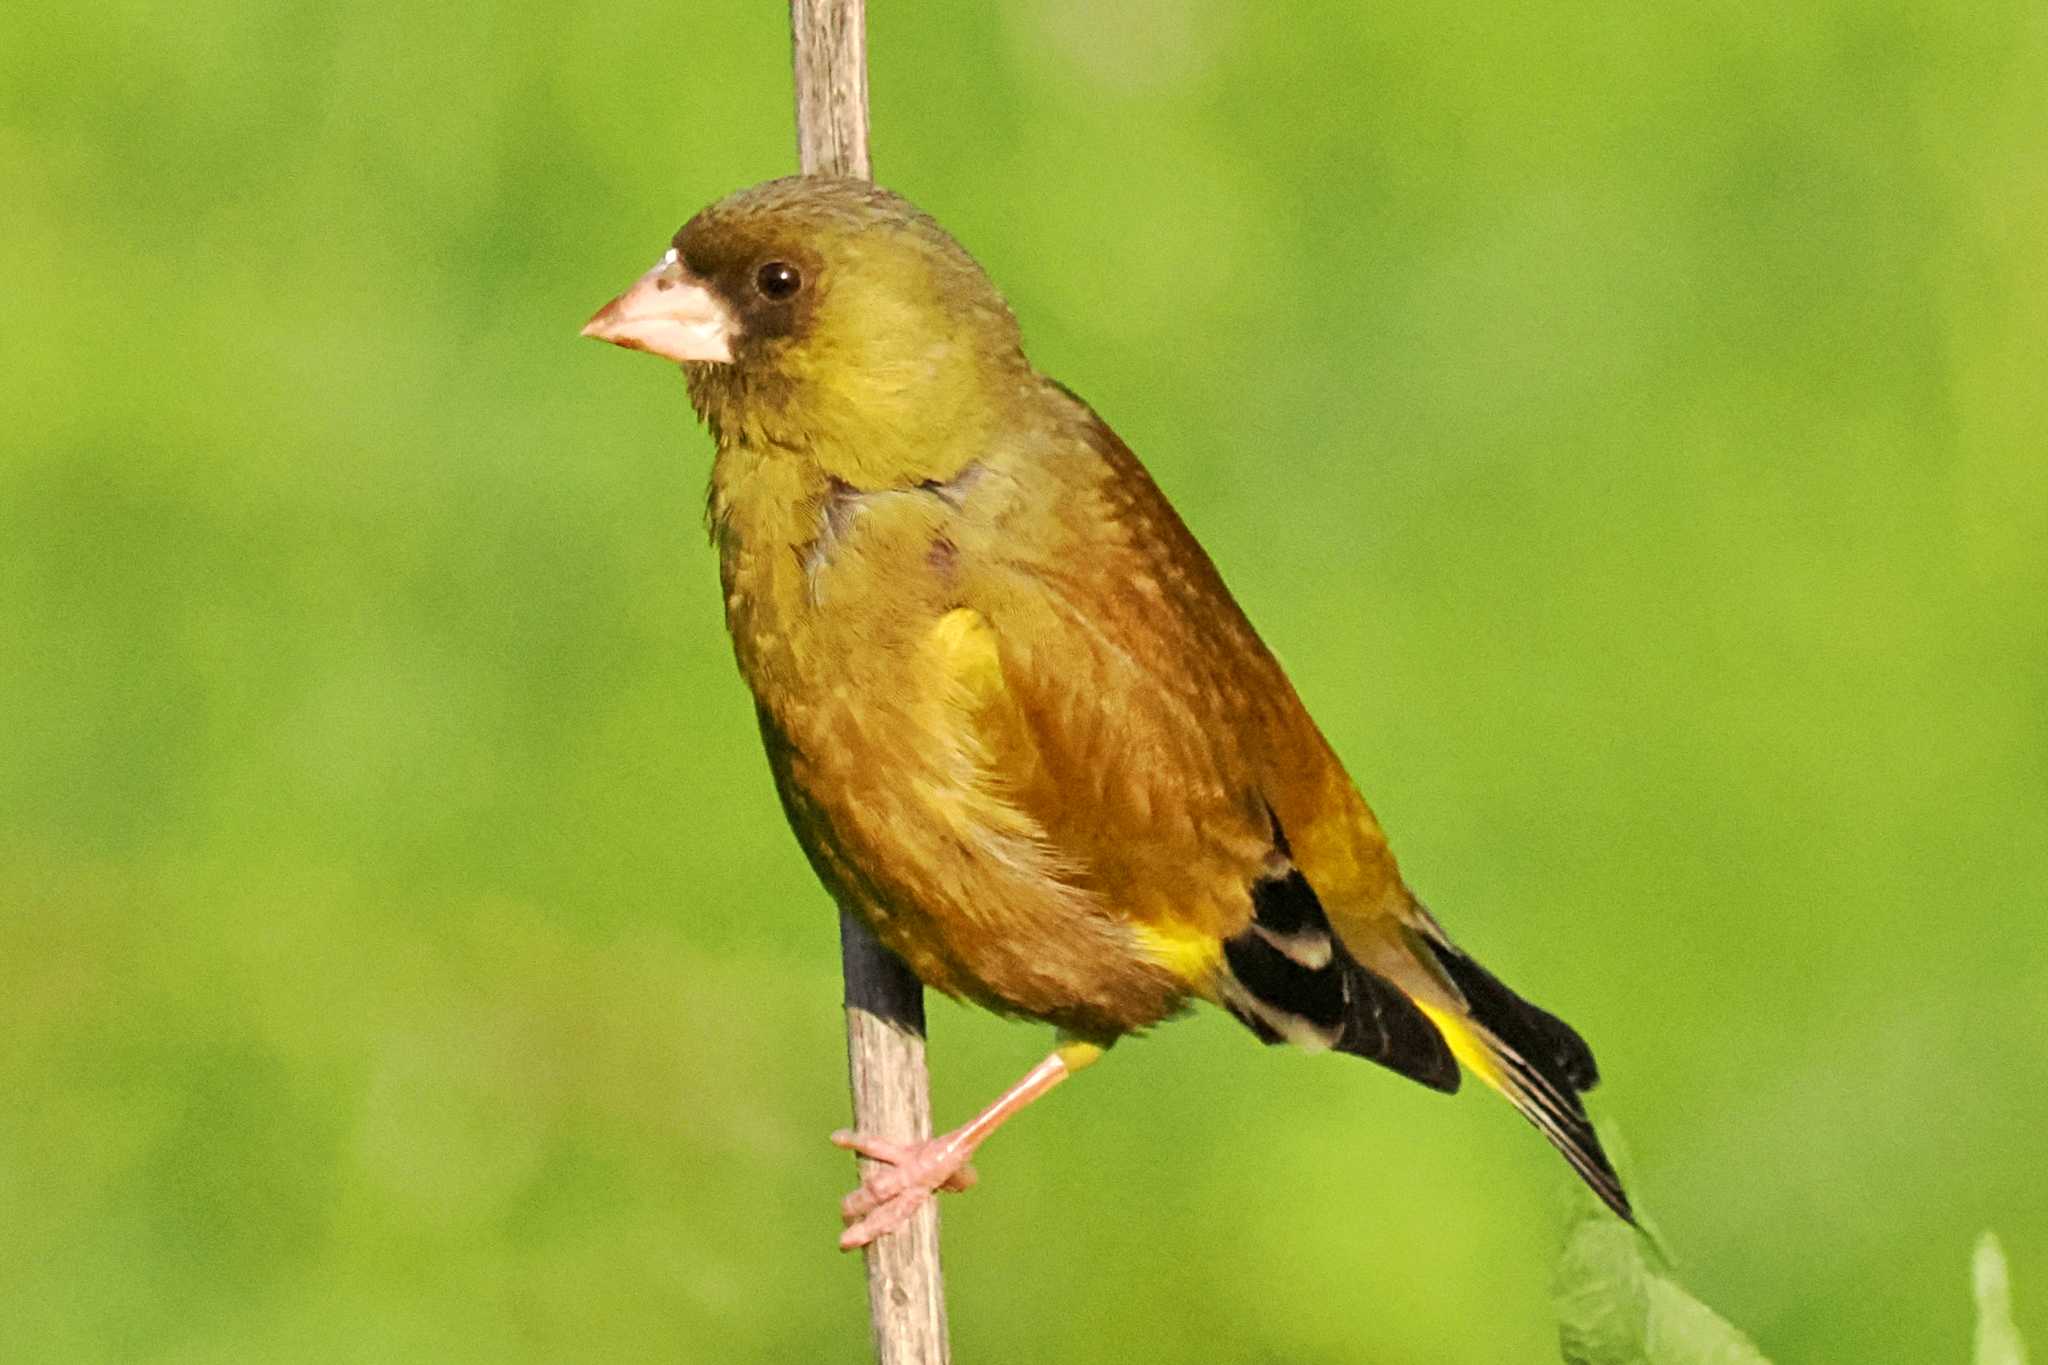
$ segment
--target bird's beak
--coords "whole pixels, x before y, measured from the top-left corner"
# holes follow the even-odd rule
[[[730,363],[736,326],[731,312],[701,278],[690,273],[672,248],[656,265],[596,313],[581,330],[581,334],[679,362]]]

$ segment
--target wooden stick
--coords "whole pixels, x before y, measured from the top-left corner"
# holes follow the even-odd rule
[[[923,1030],[922,987],[897,957],[878,943],[860,920],[842,910],[841,927],[849,1072],[856,1130],[903,1140],[929,1138],[932,1130]],[[884,1234],[865,1248],[871,1326],[878,1365],[946,1365],[950,1361],[936,1199],[931,1199],[897,1230]]]
[[[799,163],[803,173],[872,178],[870,162],[864,0],[790,0]]]
[[[856,1131],[902,1140],[923,1140],[932,1133],[924,1038],[922,987],[897,957],[879,944],[858,918],[842,910],[841,925],[849,1074]],[[806,173],[870,177],[864,0],[790,0],[799,167]],[[865,1251],[873,1341],[879,1365],[946,1365],[950,1361],[935,1199],[902,1227],[877,1239]]]

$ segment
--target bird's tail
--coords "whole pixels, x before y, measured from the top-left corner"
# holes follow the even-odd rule
[[[1598,1071],[1589,1047],[1568,1024],[1525,1000],[1436,932],[1426,931],[1416,936],[1466,1003],[1463,1011],[1417,1002],[1444,1037],[1457,1059],[1488,1085],[1502,1094],[1557,1147],[1579,1176],[1623,1219],[1634,1222],[1630,1204],[1615,1170],[1603,1150],[1578,1095],[1598,1083]]]

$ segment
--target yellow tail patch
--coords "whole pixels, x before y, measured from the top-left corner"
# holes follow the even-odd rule
[[[1505,1094],[1509,1093],[1503,1074],[1490,1049],[1470,1022],[1460,1014],[1416,1000],[1415,1004],[1444,1038],[1455,1058],[1467,1069],[1492,1088]]]

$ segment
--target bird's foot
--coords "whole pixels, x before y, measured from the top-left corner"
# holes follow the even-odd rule
[[[921,1205],[940,1191],[961,1192],[971,1187],[978,1178],[968,1160],[973,1146],[956,1133],[943,1135],[921,1142],[901,1143],[840,1130],[830,1135],[833,1143],[879,1164],[864,1171],[861,1187],[844,1198],[840,1211],[846,1227],[838,1242],[842,1251],[864,1246],[905,1223]]]

